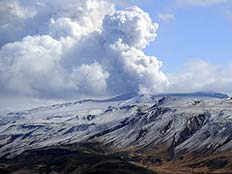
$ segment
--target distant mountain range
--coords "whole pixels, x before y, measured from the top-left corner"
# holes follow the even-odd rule
[[[228,95],[214,92],[198,92],[194,93],[147,95],[139,95],[135,93],[131,93],[122,95],[108,99],[100,100],[91,100],[91,99],[52,105],[19,112],[11,112],[5,115],[0,115],[0,172],[3,173],[71,173],[88,174],[107,173],[138,174],[153,173],[168,174],[219,173],[232,173],[232,100]]]

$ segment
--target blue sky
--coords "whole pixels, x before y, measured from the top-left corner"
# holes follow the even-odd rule
[[[231,49],[232,41],[232,19],[227,12],[229,9],[230,2],[221,4],[219,3],[202,5],[194,4],[184,5],[180,8],[174,1],[166,0],[145,0],[141,1],[130,1],[130,5],[134,3],[139,6],[148,13],[154,21],[159,23],[158,37],[144,51],[149,55],[154,55],[164,62],[164,70],[168,73],[173,73],[178,71],[187,63],[197,59],[205,60],[209,63],[227,67],[226,66],[232,61],[232,53]],[[165,21],[159,18],[159,14],[168,14],[166,13],[173,15],[172,19]]]

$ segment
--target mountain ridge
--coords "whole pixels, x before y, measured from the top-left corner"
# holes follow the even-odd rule
[[[193,160],[197,156],[214,156],[218,154],[230,153],[232,150],[232,100],[228,98],[197,97],[179,97],[167,96],[158,98],[148,95],[138,95],[131,97],[133,95],[125,95],[112,100],[94,101],[86,100],[82,102],[68,103],[49,106],[16,113],[13,112],[7,115],[0,117],[0,157],[14,160],[17,156],[21,156],[27,151],[50,147],[56,147],[70,145],[78,146],[83,143],[98,144],[99,148],[103,149],[105,154],[119,154],[128,162],[158,170],[156,165],[167,164],[171,165],[180,159],[187,159],[191,155]],[[221,169],[227,167],[227,171],[232,171],[230,160],[223,156],[227,162]],[[206,167],[208,172],[215,169],[208,168],[206,164],[202,167]],[[194,167],[188,166],[189,169]]]
[[[217,92],[211,92],[197,91],[199,92],[185,93],[168,93],[150,94],[141,94],[134,92],[118,95],[104,99],[94,99],[88,98],[80,100],[68,102],[66,102],[59,104],[51,104],[53,105],[35,107],[31,109],[24,111],[28,111],[40,108],[42,109],[50,106],[50,107],[54,108],[55,107],[60,107],[65,106],[72,105],[89,102],[115,102],[127,100],[131,99],[136,97],[139,98],[143,96],[148,96],[153,99],[155,100],[156,98],[159,99],[163,97],[168,97],[193,98],[197,99],[198,98],[213,98],[226,99],[230,97],[228,94]],[[10,112],[7,114],[11,114]],[[15,112],[14,112],[12,113],[17,113]]]

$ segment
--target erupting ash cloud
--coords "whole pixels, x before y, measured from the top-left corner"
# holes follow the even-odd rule
[[[66,1],[56,0],[34,0],[27,4],[16,0],[2,0],[0,3],[0,18],[2,18],[0,25],[0,88],[1,93],[22,95],[37,96],[49,98],[58,97],[62,98],[76,96],[96,96],[108,94],[115,94],[129,92],[137,92],[148,93],[161,92],[167,88],[168,82],[167,78],[161,70],[162,63],[156,57],[148,56],[142,51],[149,43],[155,39],[158,24],[154,23],[146,12],[137,7],[133,7],[123,10],[116,10],[113,4],[105,0],[70,0]]]

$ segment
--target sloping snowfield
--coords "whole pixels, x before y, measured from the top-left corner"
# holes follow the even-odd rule
[[[177,154],[188,152],[200,152],[205,153],[210,152],[231,150],[232,144],[232,99],[222,98],[194,97],[179,97],[173,96],[169,97],[141,95],[131,95],[107,100],[86,100],[61,104],[54,105],[46,107],[41,107],[21,112],[11,112],[0,117],[0,156],[14,157],[26,150],[61,144],[70,144],[79,142],[96,141],[110,148],[119,150],[126,148],[134,147],[138,148],[158,146],[164,144],[173,148],[174,153]]]

